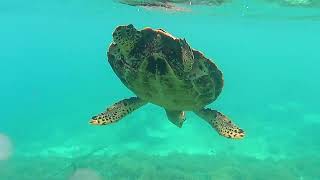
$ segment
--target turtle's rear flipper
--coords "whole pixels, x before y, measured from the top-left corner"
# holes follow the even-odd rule
[[[105,125],[116,122],[133,111],[139,108],[147,103],[147,102],[144,101],[137,97],[130,97],[132,98],[122,100],[114,104],[110,107],[107,108],[105,112],[103,112],[96,116],[92,117],[89,123],[93,125]]]
[[[217,111],[216,110],[206,109],[203,108],[203,109],[194,112],[196,113],[196,114],[208,122],[212,127],[216,129],[219,134],[225,137],[235,139],[241,139],[245,136],[245,132],[240,128],[233,124],[231,120],[227,119],[229,118]]]
[[[186,119],[185,114],[183,111],[176,111],[165,109],[168,119],[174,124],[180,128],[182,127],[183,123]]]

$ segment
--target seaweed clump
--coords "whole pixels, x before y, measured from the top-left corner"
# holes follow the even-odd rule
[[[187,180],[196,179],[200,179],[207,180],[212,179],[235,180],[253,180],[288,179],[293,180],[297,179],[312,180],[320,177],[320,173],[316,167],[320,167],[320,157],[307,157],[291,159],[275,160],[271,159],[261,160],[255,158],[243,156],[223,154],[211,155],[196,155],[180,153],[174,153],[163,156],[155,155],[149,155],[139,152],[128,152],[111,156],[105,154],[93,155],[75,163],[74,161],[75,166],[71,166],[67,169],[53,177],[47,178],[47,175],[58,169],[70,160],[61,158],[50,157],[44,158],[17,158],[0,164],[0,179],[7,180],[11,179],[28,180],[40,179],[55,180],[68,179],[76,169],[86,168],[94,170],[101,175],[102,179],[128,179],[132,180],[181,179]]]

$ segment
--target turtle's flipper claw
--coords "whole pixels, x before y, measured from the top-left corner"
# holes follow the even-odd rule
[[[89,122],[89,124],[94,125],[100,125],[99,121],[93,118],[97,117],[96,116],[92,118]]]

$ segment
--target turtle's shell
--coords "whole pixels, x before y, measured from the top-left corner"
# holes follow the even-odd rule
[[[124,84],[139,97],[144,100],[158,105],[171,110],[195,110],[201,108],[214,101],[221,92],[223,85],[223,77],[221,72],[213,62],[205,57],[201,52],[190,48],[185,39],[179,39],[160,29],[154,30],[150,28],[146,28],[140,31],[136,30],[131,24],[127,26],[118,26],[113,35],[114,41],[110,46],[108,52],[108,60],[113,70]]]

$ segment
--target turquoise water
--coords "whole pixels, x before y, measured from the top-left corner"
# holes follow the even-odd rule
[[[180,12],[127,6],[113,1],[43,1],[30,1],[0,2],[0,78],[1,82],[0,97],[0,135],[9,139],[0,143],[0,154],[9,155],[0,161],[0,180],[56,180],[137,179],[179,179],[248,180],[279,179],[316,180],[320,179],[320,149],[319,70],[320,14],[319,7],[298,7],[283,6],[276,3],[255,1],[250,3],[245,1],[223,5],[222,7],[188,6],[192,11]],[[118,79],[107,62],[106,51],[112,40],[112,33],[116,26],[131,23],[140,29],[146,27],[161,28],[166,30],[177,37],[185,37],[192,47],[201,51],[209,58],[214,60],[224,74],[225,86],[218,100],[208,106],[227,114],[232,120],[246,131],[246,138],[240,141],[227,139],[220,136],[207,124],[191,112],[187,112],[187,120],[181,130],[169,122],[162,108],[149,104],[136,111],[115,124],[99,127],[88,125],[89,119],[115,102],[134,95]],[[11,148],[6,149],[11,141]]]

